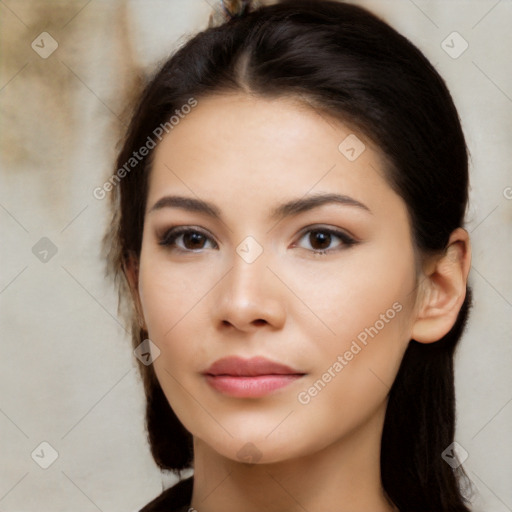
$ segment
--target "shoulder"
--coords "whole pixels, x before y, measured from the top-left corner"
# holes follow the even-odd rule
[[[170,488],[164,491],[158,496],[142,508],[139,512],[187,512],[192,498],[193,476],[189,477],[189,478],[182,480]]]

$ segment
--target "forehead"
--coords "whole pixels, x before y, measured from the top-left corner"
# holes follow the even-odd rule
[[[278,199],[304,196],[309,193],[332,192],[349,195],[377,206],[396,201],[403,211],[403,202],[392,190],[384,177],[384,160],[381,153],[364,134],[355,131],[345,124],[294,98],[266,98],[240,93],[233,93],[200,98],[196,107],[179,121],[156,148],[149,183],[148,208],[165,192],[185,193],[232,203],[244,208],[261,209],[263,205]]]

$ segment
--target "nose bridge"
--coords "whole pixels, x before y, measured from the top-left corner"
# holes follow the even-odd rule
[[[247,236],[236,247],[231,259],[231,268],[225,277],[215,300],[215,304],[217,320],[227,322],[240,329],[264,321],[275,326],[281,325],[284,320],[284,308],[277,281],[267,267],[270,255],[258,241],[252,236]]]
[[[259,243],[251,234],[242,240],[235,249],[235,253],[232,258],[232,269],[228,280],[230,289],[232,296],[238,300],[248,302],[255,301],[261,304],[267,294],[271,293],[271,287],[269,286],[268,279],[269,270],[267,268],[269,254],[264,248],[263,244]]]
[[[253,264],[255,262],[259,259],[265,260],[267,258],[268,254],[267,254],[262,258],[265,252],[263,245],[252,235],[248,235],[239,243],[235,250],[236,253],[239,257],[244,262],[249,265]]]

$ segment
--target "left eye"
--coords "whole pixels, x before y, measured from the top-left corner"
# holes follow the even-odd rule
[[[190,228],[179,228],[170,229],[162,238],[159,242],[160,245],[168,247],[179,252],[197,252],[205,248],[209,241],[215,248],[217,245],[213,239],[201,231]]]
[[[341,248],[354,245],[356,241],[344,232],[325,228],[315,228],[306,232],[301,236],[300,241],[305,240],[309,247],[305,247],[306,249],[311,250],[318,254],[324,254],[341,249]],[[335,247],[331,245],[337,241],[338,242]]]

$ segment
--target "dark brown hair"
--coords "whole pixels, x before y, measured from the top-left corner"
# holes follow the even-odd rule
[[[411,221],[415,248],[423,256],[443,253],[452,230],[463,225],[468,197],[468,154],[457,111],[444,81],[425,57],[413,44],[376,16],[357,6],[326,0],[286,0],[275,5],[254,9],[246,8],[244,14],[198,33],[171,56],[148,83],[137,106],[117,161],[117,170],[122,167],[155,130],[192,97],[198,99],[217,92],[247,92],[265,97],[295,97],[357,128],[377,144],[390,163],[386,172],[388,183],[405,201]],[[455,325],[447,335],[435,343],[423,345],[411,339],[390,393],[382,438],[381,469],[383,486],[390,499],[403,512],[468,512],[459,488],[459,477],[466,477],[461,467],[454,471],[440,455],[453,442],[455,425],[455,400],[453,358],[456,345],[461,336],[471,303],[471,291],[468,286],[466,297]],[[151,168],[151,153],[122,179],[111,194],[113,212],[112,225],[104,240],[108,261],[108,270],[116,279],[121,299],[130,294],[122,268],[127,260],[140,254],[148,178]],[[149,441],[155,461],[162,468],[178,472],[193,464],[192,437],[176,417],[164,395],[152,367],[140,364],[147,402],[146,416]],[[130,310],[133,345],[138,346],[148,335],[136,321],[135,310]]]

